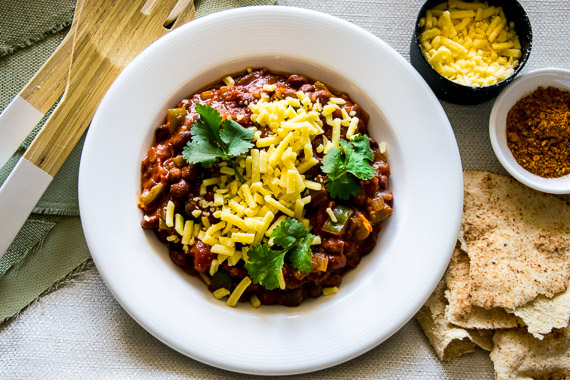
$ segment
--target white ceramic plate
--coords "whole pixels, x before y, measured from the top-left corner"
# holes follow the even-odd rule
[[[514,177],[524,184],[536,190],[554,194],[570,194],[570,175],[556,178],[545,178],[534,174],[528,171],[517,162],[507,145],[506,128],[507,114],[517,101],[533,92],[540,86],[545,87],[552,86],[563,90],[570,91],[570,70],[558,68],[545,68],[530,72],[516,79],[504,89],[494,104],[490,116],[489,129],[490,139],[494,152],[504,168]]]
[[[317,12],[285,7],[252,7],[228,11],[201,18],[170,33],[148,48],[125,69],[105,96],[93,120],[82,155],[79,184],[81,216],[88,244],[98,269],[110,290],[129,314],[148,331],[169,346],[195,359],[220,368],[251,374],[295,374],[321,369],[349,360],[380,344],[405,324],[423,304],[443,274],[454,246],[461,218],[463,190],[461,162],[452,130],[441,106],[429,88],[407,61],[378,38],[348,22]],[[308,300],[298,307],[268,306],[255,309],[244,303],[232,308],[215,299],[198,279],[188,276],[172,263],[164,246],[149,232],[140,228],[141,213],[136,206],[139,193],[140,163],[165,112],[183,97],[230,73],[244,70],[248,66],[307,75],[346,92],[370,114],[370,133],[375,139],[386,141],[392,170],[391,187],[395,196],[395,212],[385,225],[375,250],[363,259],[359,267],[346,276],[337,295]]]

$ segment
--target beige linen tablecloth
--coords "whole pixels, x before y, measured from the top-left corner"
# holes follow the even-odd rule
[[[162,344],[133,321],[114,299],[103,283],[96,269],[91,268],[61,288],[43,297],[18,317],[0,326],[0,379],[46,378],[51,379],[91,378],[134,379],[156,378],[165,379],[250,379],[256,377],[231,373],[207,366],[186,357]],[[355,359],[326,370],[291,378],[308,379],[493,379],[493,369],[487,353],[478,351],[446,363],[439,362],[415,320],[411,320],[396,334],[378,347]],[[422,1],[370,0],[285,0],[282,4],[320,10],[348,20],[368,30],[388,43],[405,57],[409,58],[409,45],[415,19]],[[536,1],[520,1],[529,14],[534,32],[533,50],[524,72],[548,66],[570,68],[570,0]],[[478,169],[505,173],[492,152],[487,130],[492,101],[476,106],[459,106],[443,103],[455,133],[465,169]],[[38,65],[48,56],[30,57],[24,48],[9,58],[17,63]],[[26,80],[21,78],[3,79],[21,81],[22,87]],[[45,42],[57,46],[53,39]],[[306,43],[318,43],[309,39]],[[4,76],[10,73],[0,72]]]

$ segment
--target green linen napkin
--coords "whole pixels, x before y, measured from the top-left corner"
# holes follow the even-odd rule
[[[85,135],[68,158],[35,208],[17,237],[0,261],[0,324],[18,315],[20,311],[43,295],[54,290],[93,265],[83,234],[79,217],[77,186],[79,162]],[[43,2],[23,2],[16,0],[5,0],[2,6],[2,16],[0,20],[0,111],[4,109],[57,47],[67,32],[72,20],[76,0],[47,0]],[[277,4],[276,0],[195,0],[196,17],[230,8],[252,5]],[[0,168],[0,184],[2,184],[53,110],[55,105],[4,167]]]

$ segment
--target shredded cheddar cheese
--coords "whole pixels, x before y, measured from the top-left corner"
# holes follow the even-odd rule
[[[467,2],[450,0],[426,12],[426,16],[420,19],[419,25],[424,30],[418,35],[422,51],[429,64],[443,76],[458,84],[476,87],[494,84],[511,76],[518,65],[521,54],[521,45],[515,32],[513,22],[508,23],[502,8],[490,6],[486,3],[476,2]]]
[[[308,227],[310,223],[305,217],[305,206],[311,202],[308,190],[322,190],[323,183],[306,179],[305,174],[319,162],[313,151],[313,140],[321,134],[324,142],[316,148],[317,153],[326,153],[330,148],[338,146],[344,128],[348,139],[358,133],[359,119],[354,111],[348,113],[342,106],[347,103],[345,98],[333,97],[324,105],[318,101],[312,102],[308,95],[299,91],[292,97],[270,101],[269,95],[277,90],[277,85],[263,85],[260,101],[249,103],[251,119],[258,126],[249,128],[254,134],[254,148],[235,159],[235,169],[226,163],[220,163],[220,176],[204,179],[198,184],[200,196],[193,198],[200,208],[192,211],[186,220],[181,214],[175,212],[174,203],[169,200],[164,213],[166,227],[174,227],[175,234],[167,237],[168,241],[182,241],[184,252],[188,253],[198,239],[210,246],[210,251],[216,255],[206,273],[199,272],[205,283],[211,282],[209,277],[215,275],[222,264],[234,266],[241,261],[248,262],[247,252],[250,246],[262,243],[272,245],[271,233],[287,217],[294,217]],[[246,276],[232,292],[224,288],[215,291],[213,296],[219,299],[229,296],[227,304],[233,307],[251,283],[251,279]],[[324,122],[331,127],[332,137],[328,140],[324,135]],[[253,307],[259,307],[261,303],[255,295],[249,298]],[[282,272],[278,282],[281,289],[285,289],[285,280]],[[229,86],[236,84],[232,77],[225,77],[224,82]],[[207,201],[203,195],[213,192],[213,200]],[[315,245],[322,244],[318,235],[310,244]],[[334,221],[335,216],[330,207],[327,211]]]
[[[239,299],[243,294],[252,281],[248,276],[244,277],[231,294],[227,301],[227,305],[232,307],[236,305],[239,300]]]

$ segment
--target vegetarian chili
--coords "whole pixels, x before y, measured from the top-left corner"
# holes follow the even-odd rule
[[[246,266],[248,247],[250,255],[254,233],[235,233],[236,239],[223,236],[223,232],[248,220],[260,227],[268,222],[261,215],[272,216],[272,224],[284,218],[298,219],[305,228],[305,247],[310,244],[308,271],[301,271],[289,254],[285,255],[280,277],[280,287],[270,289],[254,279],[239,296],[239,300],[254,303],[296,306],[309,297],[318,297],[340,285],[344,274],[358,265],[362,257],[373,250],[383,221],[392,214],[393,196],[388,186],[390,170],[383,143],[378,143],[367,135],[368,115],[344,93],[335,94],[323,84],[301,75],[274,73],[262,68],[227,77],[199,92],[181,100],[176,106],[168,111],[164,121],[155,131],[154,140],[142,162],[140,208],[143,212],[142,227],[154,231],[159,240],[167,245],[173,262],[189,274],[201,278],[218,299],[231,294],[245,278],[252,277]],[[185,151],[196,142],[214,143],[202,140],[192,131],[204,116],[197,111],[197,105],[211,106],[224,120],[232,120],[252,133],[257,148],[233,158],[231,164],[219,159],[214,162],[188,163]],[[296,153],[289,148],[280,150],[287,132],[280,130],[282,142],[263,147],[261,142],[271,140],[278,133],[270,127],[271,117],[267,116],[265,125],[260,121],[265,112],[254,105],[289,102],[286,112],[306,110],[322,110],[317,113],[306,112],[306,129],[295,132],[297,137],[309,130],[322,130]],[[269,176],[271,160],[280,164],[295,162],[302,163],[279,174],[277,168],[272,173],[273,182],[264,187],[250,178]],[[272,239],[269,228],[260,243],[278,252],[277,238]],[[251,156],[255,163],[266,157],[268,168],[252,166]],[[296,194],[298,202],[289,208],[283,205]],[[238,212],[235,219],[224,219],[223,212]],[[290,125],[298,118],[294,112],[289,120],[290,134],[296,127]],[[217,225],[223,229],[210,245]],[[333,170],[340,185],[333,189]],[[355,159],[361,159],[361,167],[353,170]],[[222,129],[214,128],[214,133],[225,132],[226,124],[222,123]],[[282,187],[277,189],[279,196],[274,196],[273,185]],[[363,168],[369,175],[358,177]],[[291,245],[288,249],[291,253],[297,246]],[[236,176],[230,176],[235,166]]]

